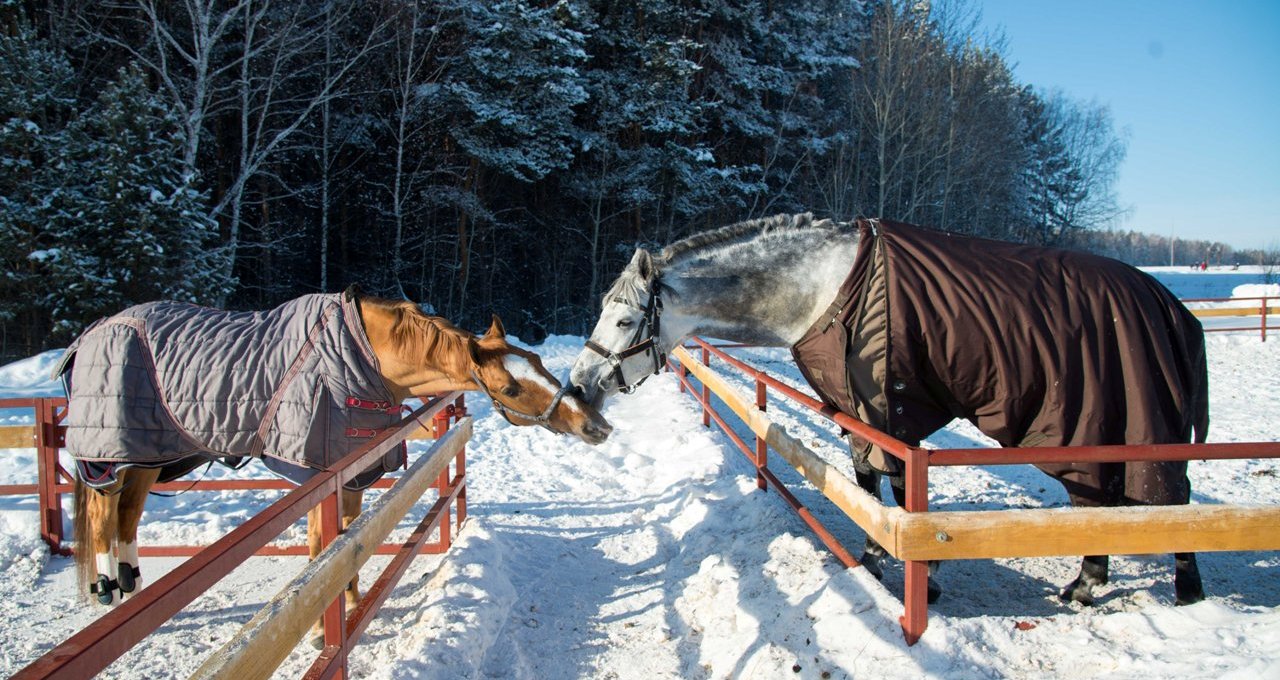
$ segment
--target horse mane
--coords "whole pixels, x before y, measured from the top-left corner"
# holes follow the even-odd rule
[[[660,266],[667,265],[676,259],[689,253],[709,247],[734,243],[746,237],[762,236],[773,233],[794,231],[805,229],[835,229],[839,224],[829,219],[815,220],[811,212],[794,214],[781,214],[740,222],[695,234],[666,246],[656,258]]]
[[[393,322],[388,334],[394,352],[407,361],[414,362],[421,361],[421,357],[430,356],[438,365],[441,370],[454,377],[466,377],[472,368],[470,344],[476,337],[471,333],[459,328],[443,317],[426,315],[416,303],[406,300],[397,301],[361,295],[359,303],[376,307],[391,314]]]

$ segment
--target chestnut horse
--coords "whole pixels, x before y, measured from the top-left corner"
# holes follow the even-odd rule
[[[383,300],[349,293],[349,309],[358,310],[367,344],[376,357],[376,373],[396,406],[411,396],[462,390],[481,390],[512,425],[541,425],[556,432],[572,434],[593,445],[602,442],[613,429],[598,413],[557,381],[542,365],[538,355],[508,344],[501,322],[495,315],[489,330],[481,337],[459,329],[443,318],[425,315],[413,302]],[[126,464],[113,468],[114,482],[91,490],[78,475],[75,487],[75,553],[81,583],[104,604],[114,604],[139,590],[142,584],[138,558],[137,531],[148,492],[163,472],[161,465]],[[343,489],[341,526],[345,529],[360,512],[363,490]],[[320,552],[318,507],[308,514],[308,543],[312,559]],[[354,579],[346,591],[348,605],[354,607],[360,596]],[[198,454],[196,464],[219,457],[212,454]],[[69,404],[69,417],[77,411],[74,397]],[[227,451],[228,456],[249,455],[249,451]],[[237,399],[237,394],[221,395],[217,398]],[[89,395],[81,411],[91,408]],[[382,410],[397,413],[395,405]],[[92,357],[82,360],[93,366]]]

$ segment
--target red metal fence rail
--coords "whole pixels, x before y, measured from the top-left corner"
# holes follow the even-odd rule
[[[0,485],[0,496],[36,495],[40,506],[41,535],[53,554],[68,556],[72,554],[71,548],[64,544],[65,531],[62,519],[62,495],[74,492],[74,479],[59,460],[59,451],[65,444],[65,429],[61,424],[66,412],[66,399],[61,397],[0,399],[0,409],[33,409],[35,424],[31,426],[0,426],[0,433],[7,435],[0,440],[0,447],[35,448],[37,455],[37,484]],[[236,479],[185,481],[174,481],[154,485],[152,490],[160,492],[294,490],[297,485],[285,479]],[[194,545],[145,545],[138,548],[141,557],[189,557],[201,551],[206,546]],[[309,554],[308,546],[299,544],[285,546],[265,545],[254,554],[260,556],[304,556]],[[384,477],[371,485],[371,489],[387,489],[395,482],[394,477]],[[397,554],[399,545],[383,545],[378,550],[379,554]],[[424,547],[424,553],[438,553],[445,549],[436,542]],[[14,431],[31,432],[29,439],[14,436]],[[465,494],[458,502],[465,506]],[[423,438],[416,433],[409,439]]]
[[[195,555],[19,672],[14,678],[88,678],[101,671],[251,556],[265,554],[293,554],[282,550],[264,551],[268,543],[317,505],[321,507],[322,534],[325,545],[337,536],[340,519],[340,488],[420,429],[429,426],[438,438],[447,433],[450,421],[466,416],[462,394],[455,392],[427,402],[396,426],[383,431],[370,442],[302,485],[290,492],[211,545],[198,551]],[[446,551],[451,540],[450,507],[456,504],[458,526],[465,518],[465,449],[459,448],[451,476],[447,464],[436,483],[440,496],[406,543],[385,547],[396,556],[369,588],[359,607],[348,616],[344,613],[344,596],[337,597],[326,612],[326,642],[308,677],[345,677],[347,653],[416,554]],[[57,464],[56,429],[47,427],[49,413],[58,421],[59,399],[37,399],[37,448],[41,451],[40,479],[42,534],[47,516],[49,527],[45,539],[63,551],[60,504],[47,499],[69,491],[52,482],[55,473],[67,475]],[[263,489],[246,481],[218,483],[204,488]],[[28,400],[0,400],[0,408],[10,408],[34,405]],[[440,540],[429,544],[424,540],[439,528]]]
[[[1118,462],[1138,460],[1183,460],[1280,458],[1280,442],[1123,446],[1051,447],[1016,449],[962,449],[930,450],[908,445],[820,402],[702,339],[694,337],[691,347],[700,349],[702,364],[709,367],[713,356],[750,378],[755,385],[755,409],[764,413],[769,388],[905,462],[906,487],[905,510],[907,516],[960,515],[965,513],[928,513],[928,471],[931,466],[1028,464],[1058,462]],[[672,361],[667,365],[676,372],[683,388],[702,405],[704,423],[715,422],[756,467],[759,487],[773,487],[847,567],[858,564],[854,558],[795,498],[767,468],[768,444],[758,434],[753,450],[731,429],[712,403],[706,379],[699,390],[694,389],[688,366]],[[928,561],[923,559],[904,559],[905,580],[903,630],[909,645],[918,640],[927,625],[927,589]],[[1236,537],[1232,548],[1203,548],[1199,549],[1253,549],[1266,544],[1268,550],[1278,548],[1280,515],[1268,508],[1261,520],[1267,534],[1241,548]],[[1252,528],[1260,519],[1256,511],[1246,516]],[[951,539],[940,530],[937,541],[945,543]],[[922,528],[924,523],[915,523],[901,530]],[[1008,510],[999,512],[1008,515],[1025,511]],[[862,526],[870,534],[878,528]],[[918,541],[911,552],[920,553]]]

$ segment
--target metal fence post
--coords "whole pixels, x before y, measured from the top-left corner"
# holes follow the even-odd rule
[[[433,420],[433,432],[436,439],[443,437],[450,428],[450,420],[457,412],[457,405],[451,405],[438,413]],[[439,525],[441,547],[447,549],[451,544],[451,509],[447,504],[442,511],[442,518]],[[441,498],[446,497],[450,491],[449,467],[447,464],[440,474],[436,483]]]
[[[346,630],[345,593],[340,593],[323,613],[324,637],[324,647],[336,649],[334,653],[339,657],[337,668],[337,678],[347,678],[347,658],[348,644]],[[341,534],[342,494],[341,486],[334,482],[334,489],[320,502],[320,533],[322,550],[330,545]]]
[[[756,478],[758,489],[767,491],[767,483],[762,470],[767,467],[768,442],[758,432],[755,436],[755,448],[757,473]],[[756,408],[762,412],[766,411],[767,403],[766,385],[757,374],[756,379]]]
[[[40,510],[41,535],[53,554],[67,555],[69,551],[62,546],[63,535],[62,514],[60,496],[56,488],[58,481],[58,454],[60,446],[58,433],[55,400],[50,398],[38,398],[35,405],[36,417],[36,426],[35,430],[37,454],[38,499]]]
[[[922,635],[927,625],[927,597],[928,563],[923,561],[907,561],[904,565],[904,614],[900,621],[907,644],[914,645]],[[928,512],[928,453],[918,447],[908,447],[906,462],[906,487],[905,510],[909,512]]]
[[[1267,334],[1268,299],[1265,295],[1262,299],[1261,316],[1261,341],[1265,343]]]
[[[710,424],[710,390],[707,384],[704,382],[701,390],[703,406],[702,417],[702,425],[709,428]],[[709,350],[704,345],[701,352],[703,366],[709,366],[710,358]]]
[[[457,507],[456,520],[459,530],[466,517],[467,510],[466,501],[466,449],[465,444],[460,449],[455,461],[457,478],[461,479],[462,487],[459,491],[456,501]],[[461,395],[455,400],[455,420],[460,419],[466,416],[465,397]]]

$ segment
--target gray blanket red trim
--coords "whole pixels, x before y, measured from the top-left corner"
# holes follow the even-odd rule
[[[400,421],[401,412],[381,379],[376,359],[365,335],[353,291],[339,295],[307,295],[268,311],[231,312],[173,302],[139,304],[98,322],[74,341],[53,373],[66,381],[68,401],[66,449],[76,460],[112,464],[178,469],[195,467],[182,461],[248,456],[272,458],[277,471],[301,468],[289,476],[299,482],[309,476],[305,470],[323,470],[366,442],[371,435]],[[367,482],[404,463],[403,447],[388,454]]]

